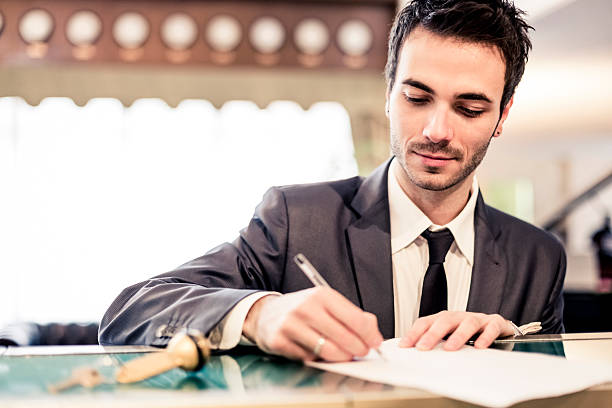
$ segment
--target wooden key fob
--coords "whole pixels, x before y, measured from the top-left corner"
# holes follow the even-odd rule
[[[208,341],[200,332],[192,330],[186,330],[178,333],[172,337],[166,349],[158,352],[154,352],[127,362],[118,371],[116,377],[117,382],[122,383],[130,383],[144,380],[151,377],[158,375],[175,368],[180,368],[189,371],[198,371],[206,364],[210,356],[210,349]]]

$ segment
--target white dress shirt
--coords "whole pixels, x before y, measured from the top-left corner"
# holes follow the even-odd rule
[[[448,295],[448,311],[466,311],[470,286],[474,252],[474,213],[478,191],[478,184],[475,176],[470,197],[466,205],[457,217],[444,226],[435,225],[408,197],[401,188],[395,176],[394,168],[399,165],[394,159],[389,167],[388,180],[388,193],[390,213],[395,325],[395,336],[400,337],[410,328],[418,316],[423,280],[429,261],[427,241],[419,235],[426,229],[436,230],[448,228],[455,239],[449,250],[444,265],[447,277]],[[229,349],[239,344],[253,345],[242,334],[242,327],[247,314],[254,303],[262,297],[270,294],[281,295],[276,292],[259,292],[242,299],[211,332],[210,339],[212,348]]]
[[[454,219],[444,226],[434,224],[410,199],[402,190],[395,176],[395,167],[400,165],[394,159],[389,167],[388,180],[388,192],[390,213],[395,323],[395,337],[402,337],[418,317],[423,281],[429,262],[429,251],[426,239],[419,235],[428,228],[433,231],[448,228],[455,239],[448,252],[444,264],[447,279],[448,297],[448,311],[465,311],[468,301],[474,253],[474,213],[478,192],[478,184],[475,176],[473,182],[470,197],[464,208]]]

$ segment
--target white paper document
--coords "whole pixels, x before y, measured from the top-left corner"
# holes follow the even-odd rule
[[[400,386],[419,388],[442,396],[490,407],[505,407],[527,400],[564,395],[583,390],[592,386],[612,381],[612,364],[591,362],[569,361],[562,357],[537,353],[513,352],[491,349],[476,349],[470,346],[454,352],[444,351],[439,347],[430,351],[420,351],[414,348],[398,348],[399,339],[392,339],[384,342],[381,347],[386,361],[372,351],[365,359],[344,363],[332,363],[310,362],[308,365],[325,370],[366,380]]]

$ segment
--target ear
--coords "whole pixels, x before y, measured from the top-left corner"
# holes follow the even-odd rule
[[[503,130],[503,125],[508,116],[511,107],[512,107],[513,103],[514,95],[513,95],[505,107],[502,113],[495,133],[494,136],[497,137],[501,136],[501,134]]]

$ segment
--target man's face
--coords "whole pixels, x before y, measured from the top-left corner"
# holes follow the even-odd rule
[[[500,131],[511,104],[506,107],[500,120],[499,106],[504,86],[505,63],[498,49],[485,45],[462,42],[456,39],[438,36],[421,27],[416,27],[405,41],[400,53],[394,86],[387,98],[387,109],[390,125],[392,150],[403,170],[399,180],[403,187],[439,191],[448,189],[465,181],[471,182],[471,174],[483,159],[492,135],[496,130]]]

